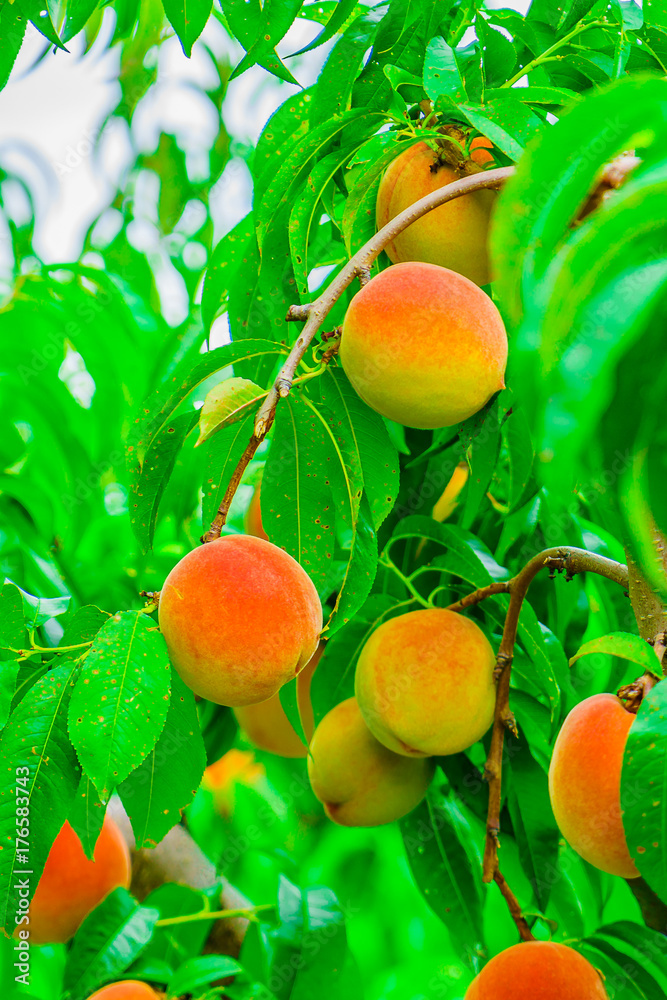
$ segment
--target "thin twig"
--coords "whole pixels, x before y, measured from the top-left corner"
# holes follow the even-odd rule
[[[496,665],[497,689],[491,744],[484,772],[489,784],[489,800],[483,868],[483,881],[492,882],[498,869],[498,849],[500,824],[502,763],[505,731],[508,727],[516,733],[516,726],[509,702],[511,668],[522,605],[532,581],[542,569],[547,568],[552,572],[565,572],[567,580],[581,572],[594,572],[628,589],[628,566],[602,556],[578,548],[562,547],[547,549],[532,558],[508,584],[509,603]]]
[[[507,903],[511,915],[518,929],[522,941],[526,942],[536,940],[523,914],[517,898],[510,888],[500,870],[496,868],[493,877]]]
[[[231,504],[244,472],[254,455],[262,439],[253,434],[232,476],[211,526],[201,539],[202,543],[210,542],[219,538],[228,515]],[[271,413],[268,430],[275,414]]]
[[[446,607],[447,610],[458,612],[475,605],[479,603],[488,597],[498,594],[505,594],[509,592],[511,581],[497,581],[478,589]]]

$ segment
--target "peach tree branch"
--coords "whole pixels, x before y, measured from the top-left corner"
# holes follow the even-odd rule
[[[202,537],[203,542],[212,541],[219,537],[226,520],[231,503],[244,471],[272,424],[278,402],[289,394],[293,384],[297,367],[331,309],[355,278],[367,282],[370,267],[387,244],[414,222],[434,209],[466,194],[485,189],[499,189],[515,171],[515,167],[503,167],[480,172],[460,179],[429,194],[398,215],[377,233],[354,255],[320,296],[311,304],[291,306],[287,315],[289,321],[305,321],[305,326],[293,346],[271,389],[260,407],[256,416],[253,435],[234,473],[211,527]]]

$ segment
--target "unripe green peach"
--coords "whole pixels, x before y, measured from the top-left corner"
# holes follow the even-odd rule
[[[265,702],[234,709],[234,713],[242,730],[251,742],[259,749],[287,758],[305,758],[308,751],[289,720],[280,700],[279,692]],[[311,680],[322,652],[322,643],[311,659],[297,677],[297,704],[305,737],[309,742],[313,734],[314,719],[310,693]]]
[[[290,555],[266,540],[245,535],[227,535],[187,553],[168,575],[159,598],[159,620],[172,663],[184,681],[195,693],[216,703],[236,707],[262,702],[273,696],[282,685],[297,675],[315,653],[322,624],[322,611],[316,589],[305,571]]]
[[[463,196],[438,207],[416,221],[391,241],[385,249],[392,262],[422,261],[452,269],[479,285],[487,284],[490,280],[488,253],[488,238],[491,215],[497,196],[496,191],[480,190]],[[378,230],[417,201],[436,190],[461,178],[464,174],[439,161],[437,153],[425,143],[417,143],[408,148],[392,162],[383,176],[378,192],[376,212]],[[470,157],[478,163],[491,161],[492,157],[481,148],[483,144],[473,139],[474,151]]]
[[[121,886],[127,889],[130,885],[131,871],[129,849],[117,825],[106,816],[94,850],[94,861],[87,858],[78,837],[69,823],[65,822],[52,845],[41,877],[30,905],[28,930],[31,944],[63,943],[72,938],[85,918],[114,889]]]
[[[89,997],[89,1000],[157,1000],[161,994],[156,993],[152,988],[145,983],[133,980],[127,980],[114,983],[104,987]]]
[[[390,619],[373,632],[361,652],[356,669],[355,688],[359,707],[368,726],[380,742],[397,753],[412,756],[449,755],[468,748],[485,734],[493,720],[495,697],[494,671],[495,657],[489,641],[474,621],[446,609],[423,609]]]
[[[625,710],[621,701],[613,694],[598,694],[581,701],[567,716],[555,743],[549,770],[549,787],[552,806],[557,825],[566,840],[585,860],[605,872],[627,878],[639,877],[639,873],[628,849],[623,828],[620,799],[621,773],[625,746],[630,728],[637,717]]]
[[[531,941],[512,946],[490,960],[471,984],[465,995],[465,1000],[609,1000],[599,973],[584,957],[570,947],[554,942]]]
[[[410,427],[431,428],[454,425],[476,413],[503,387],[508,348],[506,332],[498,310],[490,298],[472,282],[453,271],[427,263],[401,263],[382,271],[353,297],[344,320],[339,356],[348,378],[363,401],[384,416]]]
[[[392,822],[412,811],[423,798],[433,776],[434,766],[431,760],[411,760],[390,751],[375,739],[364,722],[355,699],[350,698],[335,706],[320,722],[311,741],[307,767],[312,788],[319,801],[323,803],[327,816],[339,825],[370,827]]]

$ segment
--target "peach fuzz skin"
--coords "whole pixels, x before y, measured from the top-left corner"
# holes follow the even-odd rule
[[[311,741],[307,766],[311,784],[315,795],[324,806],[327,816],[339,825],[370,827],[392,822],[412,811],[424,797],[434,772],[433,761],[423,759],[413,760],[393,753],[377,741],[367,728],[355,699],[350,698],[335,706],[320,722]]]
[[[626,711],[620,700],[613,694],[599,694],[585,699],[569,713],[556,740],[549,771],[549,790],[556,823],[565,839],[585,860],[605,872],[627,878],[639,877],[639,873],[627,847],[621,816],[620,791],[624,750],[630,728],[636,716]]]
[[[600,975],[592,965],[580,954],[567,946],[551,942],[534,941],[515,945],[502,952],[489,961],[472,983],[465,995],[465,1000],[609,1000]]]
[[[234,713],[242,730],[253,745],[261,750],[287,758],[305,758],[308,752],[307,748],[296,733],[282,706],[279,692],[265,702],[234,709]],[[310,695],[311,680],[322,652],[322,644],[297,677],[297,703],[305,738],[310,741],[314,728],[314,718]]]
[[[106,816],[94,852],[94,861],[86,857],[78,837],[68,822],[63,825],[50,850],[45,867],[30,905],[30,922],[26,929],[30,932],[30,944],[64,943],[72,938],[85,918],[111,891],[120,886],[129,888],[131,876],[130,854],[125,841],[113,820]]]
[[[464,750],[482,737],[492,724],[495,701],[495,685],[493,679],[495,656],[488,639],[473,621],[459,614],[443,609],[423,609],[385,621],[370,637],[362,650],[356,669],[355,688],[359,707],[368,726],[377,739],[394,752],[408,756],[448,755]]]
[[[343,368],[359,396],[377,412],[407,426],[426,429],[453,425],[473,415],[503,388],[508,346],[503,320],[491,299],[473,283],[455,272],[429,263],[405,263],[386,268],[353,297],[345,316],[339,355]]]
[[[246,535],[228,535],[193,550],[178,563],[167,577],[159,599],[159,620],[172,663],[184,681],[196,694],[219,704],[238,707],[266,701],[307,664],[316,649],[322,625],[322,611],[316,589],[305,571],[290,555],[266,540]]]
[[[99,990],[89,997],[88,1000],[157,1000],[161,994],[156,993],[152,988],[143,982],[132,980],[128,980],[111,984]]]
[[[465,276],[478,285],[488,284],[491,279],[488,256],[488,238],[491,215],[497,196],[496,191],[482,190],[465,195],[435,209],[416,221],[384,247],[392,263],[423,261],[449,268]],[[376,221],[378,230],[417,201],[436,190],[465,176],[446,165],[438,165],[437,154],[424,142],[411,145],[391,163],[383,176],[378,192],[376,211]],[[484,143],[472,140],[471,158],[478,164],[491,161],[493,157],[482,148]]]

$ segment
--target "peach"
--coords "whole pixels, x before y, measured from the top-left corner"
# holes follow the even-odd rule
[[[626,711],[621,701],[613,694],[597,694],[582,701],[568,714],[555,742],[549,772],[549,788],[552,806],[557,825],[566,840],[585,860],[605,872],[627,878],[637,877],[639,873],[629,853],[623,828],[620,799],[621,773],[625,746],[630,728],[636,716]]]
[[[215,811],[227,819],[233,814],[237,787],[242,786],[261,791],[266,789],[266,771],[263,765],[256,760],[253,752],[231,748],[219,759],[206,767],[202,779],[202,787],[212,793]]]
[[[236,707],[262,702],[273,696],[281,686],[301,671],[315,652],[322,626],[322,610],[316,589],[306,572],[289,554],[266,540],[246,535],[226,535],[187,554],[168,575],[159,598],[159,620],[172,663],[186,684],[197,694],[216,703]]]
[[[356,668],[355,687],[359,707],[370,730],[381,743],[397,753],[412,756],[449,755],[468,748],[485,734],[493,720],[495,700],[494,668],[495,656],[489,641],[474,621],[452,611],[434,608],[410,612],[385,622],[370,636],[361,652]]]
[[[127,980],[114,983],[104,987],[89,997],[89,1000],[157,1000],[159,995],[149,986],[143,982],[132,980]]]
[[[364,722],[355,698],[350,698],[335,706],[319,723],[312,738],[307,766],[311,785],[318,800],[323,803],[327,816],[341,826],[376,826],[397,820],[414,809],[424,797],[434,772],[433,762],[429,760],[413,760],[393,753],[376,740]]]
[[[453,271],[428,263],[401,263],[384,270],[361,289],[351,301],[344,320],[339,360],[354,388],[366,403],[384,416],[411,427],[433,428],[455,424],[478,412],[503,386],[508,347],[506,332],[498,310],[490,298],[472,282]]]
[[[251,742],[259,749],[287,758],[307,757],[307,748],[295,731],[282,706],[279,692],[265,702],[234,709],[234,713],[242,730]],[[297,705],[306,740],[310,741],[314,728],[314,716],[310,696],[311,681],[323,648],[321,643],[314,655],[297,677]]]
[[[487,284],[490,280],[488,253],[488,238],[491,214],[497,197],[496,191],[481,190],[463,196],[438,207],[413,223],[386,246],[386,252],[393,263],[422,261],[450,268],[479,285]],[[439,161],[438,154],[425,143],[418,143],[408,148],[392,162],[383,176],[378,192],[376,208],[377,228],[381,228],[403,211],[428,194],[459,179],[465,174]],[[472,158],[479,163],[492,158],[481,149],[483,144],[472,141]],[[472,166],[473,171],[479,170],[480,166]]]
[[[262,521],[260,501],[260,485],[257,485],[254,490],[244,518],[244,524],[247,534],[268,540],[268,536],[264,530]]]
[[[489,961],[470,985],[465,995],[465,1000],[609,1000],[599,973],[583,956],[568,946],[553,942],[533,941],[515,945],[502,952]]]
[[[28,930],[31,944],[64,943],[72,938],[85,918],[111,891],[120,886],[130,888],[131,868],[129,849],[117,825],[106,816],[94,850],[94,861],[86,858],[81,842],[69,823],[65,822],[52,845],[41,877],[30,905]]]

